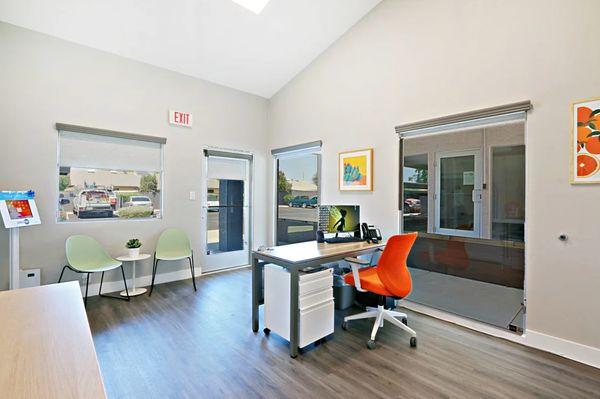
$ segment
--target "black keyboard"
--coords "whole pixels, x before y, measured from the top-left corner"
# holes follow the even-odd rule
[[[360,238],[351,236],[353,237],[334,237],[325,239],[325,242],[332,244],[341,243],[360,242],[364,240]]]

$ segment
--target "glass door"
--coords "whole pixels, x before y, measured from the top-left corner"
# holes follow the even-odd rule
[[[480,237],[480,210],[482,198],[482,189],[480,155],[479,150],[438,154],[436,165],[436,225],[435,223],[436,233],[469,237]]]
[[[400,145],[402,157],[402,228],[404,232],[418,231],[419,235],[407,259],[413,285],[408,301],[515,332],[523,332],[525,323],[525,293],[524,289],[525,249],[525,190],[526,186],[525,163],[525,122],[519,121],[452,131],[448,133],[415,135],[401,140]]]
[[[202,271],[209,272],[249,264],[249,239],[250,225],[249,221],[250,213],[249,207],[250,201],[250,161],[246,159],[230,158],[219,156],[208,156],[206,166],[206,189],[202,199],[203,203],[204,234],[205,250],[203,256]]]

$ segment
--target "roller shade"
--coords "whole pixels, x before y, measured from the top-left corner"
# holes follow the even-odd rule
[[[72,167],[117,170],[128,170],[150,172],[158,172],[162,170],[162,144],[158,142],[134,139],[135,135],[128,135],[131,138],[117,137],[106,134],[87,133],[59,130],[60,150],[59,162],[61,167]]]
[[[452,115],[396,126],[395,129],[400,138],[406,138],[423,135],[445,133],[499,124],[517,121],[526,119],[526,114],[532,107],[531,101],[522,101],[520,102],[494,107]]]
[[[248,160],[244,159],[234,158],[210,157],[207,176],[210,179],[212,179],[247,180],[247,170]]]
[[[271,150],[272,155],[277,158],[285,157],[289,156],[293,156],[312,153],[320,151],[322,146],[322,141],[317,141],[296,145]]]
[[[205,156],[232,158],[249,160],[249,161],[253,160],[253,155],[249,153],[234,152],[230,152],[222,150],[210,149],[205,149],[204,152]]]

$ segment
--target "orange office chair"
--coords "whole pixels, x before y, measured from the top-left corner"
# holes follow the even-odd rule
[[[407,314],[384,308],[385,297],[392,297],[396,299],[402,299],[410,294],[412,287],[411,277],[406,264],[407,257],[417,237],[417,233],[406,234],[393,236],[389,239],[377,265],[360,269],[359,266],[368,266],[371,262],[352,257],[344,259],[352,266],[352,273],[348,273],[344,277],[345,282],[355,286],[358,291],[376,293],[379,297],[379,304],[377,308],[368,307],[366,312],[345,317],[341,327],[346,330],[348,321],[353,320],[371,318],[376,318],[370,338],[366,345],[370,349],[375,349],[375,339],[378,329],[383,326],[383,321],[386,320],[411,334],[410,343],[411,348],[417,346],[416,332],[407,326]]]

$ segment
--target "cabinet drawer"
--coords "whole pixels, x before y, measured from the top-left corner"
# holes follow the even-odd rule
[[[306,310],[314,306],[333,299],[333,291],[331,288],[327,288],[327,289],[313,293],[312,294],[303,296],[299,298],[299,308],[301,311]]]
[[[316,341],[333,333],[334,331],[334,303],[333,299],[313,307],[300,311],[300,317],[299,346],[304,347]]]
[[[299,280],[301,283],[319,279],[330,275],[333,275],[333,269],[329,268],[316,272],[312,272],[308,273],[302,272],[300,273]]]
[[[299,296],[307,295],[315,292],[324,290],[333,286],[333,274],[328,274],[324,276],[317,279],[312,279],[308,281],[299,281]]]

